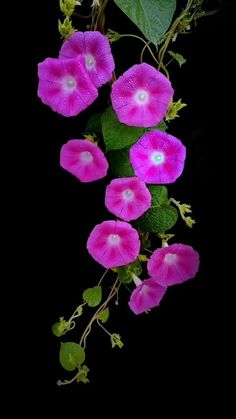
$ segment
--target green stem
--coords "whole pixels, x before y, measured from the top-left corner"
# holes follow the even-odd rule
[[[93,324],[95,320],[96,320],[99,313],[105,309],[112,298],[113,298],[115,294],[116,296],[117,290],[120,286],[119,279],[117,276],[117,278],[111,289],[111,290],[107,298],[104,303],[100,306],[92,317],[90,321],[84,331],[79,342],[81,346],[82,346],[84,350],[86,346],[86,339],[90,332]]]
[[[98,318],[97,320],[97,324],[103,329],[105,333],[109,335],[111,338],[112,334],[98,321]]]
[[[140,57],[140,63],[144,62],[143,61],[143,57],[145,49],[149,46],[150,42],[149,40],[149,42],[145,44],[141,52]]]
[[[149,45],[149,43],[148,43],[142,38],[137,35],[131,34],[122,34],[121,33],[120,38],[125,37],[132,37],[140,40],[144,43],[146,48],[148,48],[149,51],[154,60],[157,64],[159,64]]]
[[[69,323],[71,323],[71,321],[78,317],[79,317],[81,316],[77,313],[77,309],[76,309],[69,319],[68,322]],[[80,305],[82,306],[86,305],[86,302],[85,302]]]
[[[185,8],[180,15],[176,18],[167,34],[165,41],[160,50],[158,55],[159,63],[158,69],[160,70],[161,68],[165,69],[163,62],[165,54],[170,42],[173,37],[180,22],[188,13],[190,9],[192,6],[194,0],[188,0],[187,4]]]
[[[76,380],[78,376],[80,371],[70,380],[63,380],[65,381],[58,380],[57,383],[58,386],[67,385],[72,383]]]
[[[108,273],[109,269],[107,269],[102,276],[98,283],[98,286],[101,284],[103,280],[107,273]]]

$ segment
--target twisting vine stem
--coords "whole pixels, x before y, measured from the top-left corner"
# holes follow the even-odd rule
[[[84,331],[82,335],[79,343],[83,348],[84,350],[86,347],[86,340],[91,330],[93,324],[96,320],[98,316],[98,314],[107,308],[108,304],[117,293],[119,289],[121,284],[118,277],[117,277],[116,281],[115,281],[107,298],[104,303],[100,306],[92,317],[90,321]]]

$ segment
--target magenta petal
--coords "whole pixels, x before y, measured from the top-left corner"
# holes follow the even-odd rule
[[[38,75],[39,79],[38,94],[43,103],[51,107],[53,111],[57,112],[67,117],[76,115],[89,106],[98,96],[98,92],[87,73],[84,63],[84,60],[81,56],[76,58],[67,60],[47,58],[44,62],[38,64]]]
[[[182,173],[186,155],[186,149],[180,140],[169,134],[158,130],[154,130],[143,135],[130,149],[130,160],[136,175],[146,183],[155,184],[166,184],[174,182]]]
[[[199,253],[190,246],[182,244],[174,244],[167,247],[161,248],[154,251],[147,264],[148,273],[157,283],[163,286],[168,286],[178,284],[183,282],[194,277],[199,269]]]
[[[130,309],[136,314],[140,314],[150,309],[159,305],[167,289],[167,288],[160,285],[157,282],[150,278],[145,280],[132,292],[129,304]]]
[[[87,243],[87,249],[89,253],[98,263],[107,268],[112,268],[122,266],[131,263],[137,259],[140,249],[140,240],[137,231],[129,224],[124,222],[111,220],[113,221],[106,221],[94,227],[89,237]]]
[[[163,74],[148,64],[144,63],[142,64],[134,65],[114,82],[112,86],[111,98],[113,107],[120,122],[130,126],[147,127],[151,127],[157,125],[163,118],[167,111],[174,92],[170,82]]]
[[[89,75],[96,88],[106,83],[111,80],[113,71],[115,66],[109,42],[106,36],[97,31],[87,31],[85,32],[74,32],[70,38],[64,42],[60,51],[60,57],[65,58],[63,59],[77,57],[78,55],[82,55],[85,61],[86,68]]]
[[[121,178],[112,180],[110,184],[107,186],[105,196],[105,204],[107,208],[110,212],[114,214],[118,217],[126,221],[134,220],[138,218],[151,207],[151,195],[148,189],[143,181],[135,177],[130,177],[128,178]]]
[[[78,140],[71,140],[62,146],[60,154],[60,165],[66,170],[78,178],[82,182],[89,182],[97,180],[106,176],[108,168],[108,164],[103,152],[101,150],[97,145],[89,141],[80,139]]]

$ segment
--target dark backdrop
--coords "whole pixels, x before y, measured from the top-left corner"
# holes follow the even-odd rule
[[[40,392],[49,395],[58,407],[59,400],[74,396],[74,403],[80,404],[91,397],[107,395],[119,403],[129,398],[132,391],[136,392],[132,403],[149,403],[147,410],[156,403],[161,407],[167,399],[174,400],[178,395],[178,405],[183,406],[190,400],[194,409],[205,401],[211,404],[212,388],[220,387],[219,372],[224,363],[220,353],[216,362],[215,351],[225,335],[219,320],[219,302],[216,297],[216,289],[220,287],[218,258],[220,257],[216,227],[217,219],[213,206],[217,207],[219,215],[222,203],[217,185],[221,174],[222,137],[220,132],[222,108],[226,106],[224,101],[225,83],[222,77],[224,54],[220,46],[233,36],[235,1],[209,2],[209,8],[221,7],[217,14],[200,20],[190,35],[182,36],[171,48],[183,54],[187,61],[180,70],[174,63],[170,69],[170,75],[175,91],[175,99],[181,98],[189,105],[181,113],[181,117],[171,124],[169,131],[181,139],[187,147],[187,160],[184,172],[178,181],[170,187],[170,195],[183,202],[191,203],[197,223],[190,231],[180,219],[173,229],[177,241],[192,245],[200,252],[201,258],[200,270],[196,278],[182,285],[170,288],[160,307],[149,314],[136,317],[127,308],[128,293],[122,289],[119,306],[112,309],[110,328],[121,334],[125,348],[111,350],[108,337],[96,328],[88,339],[87,365],[91,368],[90,378],[91,383],[58,388],[55,380],[69,377],[58,364],[59,340],[51,334],[51,326],[62,314],[67,318],[80,302],[82,290],[96,283],[103,271],[87,253],[85,247],[87,238],[94,225],[112,217],[104,207],[104,191],[107,179],[88,184],[83,184],[59,167],[59,152],[62,144],[72,138],[79,138],[90,113],[106,103],[107,87],[102,88],[97,102],[77,117],[65,118],[53,112],[36,97],[37,81],[36,64],[48,57],[56,57],[61,44],[57,28],[59,9],[56,2],[40,1],[34,22],[35,40],[32,51],[32,121],[34,127],[31,140],[34,168],[32,172],[33,188],[36,210],[33,222],[37,245],[35,266],[32,270],[30,292],[35,315],[33,329],[35,336],[35,349],[39,355],[31,388],[40,387]],[[138,60],[141,44],[130,38],[113,44],[114,55],[117,60],[117,74],[121,73]],[[137,33],[136,29],[114,5],[109,5],[107,17],[107,26],[121,32]],[[76,333],[65,335],[65,340],[76,340]],[[82,316],[78,330],[85,325]]]

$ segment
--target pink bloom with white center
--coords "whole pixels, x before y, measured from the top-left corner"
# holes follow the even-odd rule
[[[136,175],[146,183],[155,184],[166,184],[174,182],[182,173],[186,156],[186,148],[182,143],[182,142],[173,136],[164,132],[158,130],[154,130],[143,135],[130,149],[130,160]]]
[[[163,286],[168,286],[178,284],[190,279],[195,276],[199,268],[199,253],[190,246],[182,244],[174,244],[169,246],[158,249],[154,251],[147,264],[148,272],[157,283]]]
[[[95,144],[87,140],[75,139],[76,140],[71,140],[62,146],[60,154],[60,163],[61,167],[68,171],[76,177],[82,182],[89,182],[97,180],[103,178],[107,173],[108,167],[108,163],[103,153],[99,147]]]
[[[112,180],[110,184],[107,186],[105,196],[105,204],[107,208],[110,212],[114,214],[118,217],[126,221],[134,220],[138,218],[146,211],[150,208],[151,204],[151,195],[148,189],[143,181],[135,177],[130,177],[128,178],[120,178]]]
[[[85,32],[74,32],[70,38],[64,42],[60,51],[60,58],[72,58],[81,55],[84,57],[86,68],[91,79],[97,88],[111,80],[113,71],[115,66],[109,42],[106,36],[97,31],[87,31]]]
[[[81,57],[68,60],[49,58],[38,64],[38,75],[39,79],[38,94],[43,103],[51,107],[53,111],[57,112],[67,117],[74,116],[78,114],[92,103],[98,97],[98,92],[87,73],[84,63],[84,59]]]
[[[99,263],[106,268],[113,268],[129,264],[137,259],[140,249],[140,242],[138,232],[129,224],[125,222],[109,220],[111,221],[105,221],[95,226],[90,235],[87,242],[87,249],[91,256]]]
[[[174,92],[170,82],[163,74],[148,64],[145,63],[139,64],[133,66],[117,79],[112,86],[111,98],[113,107],[120,122],[130,126],[145,127],[151,127],[157,125],[163,118],[167,111]]]
[[[143,282],[137,277],[133,273],[133,279],[135,283],[137,288],[132,292],[130,300],[128,304],[131,310],[136,314],[140,314],[146,311],[159,305],[167,289],[167,288],[160,285],[155,281],[151,278],[149,279],[145,279]]]

